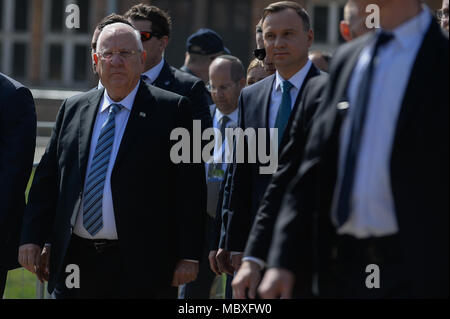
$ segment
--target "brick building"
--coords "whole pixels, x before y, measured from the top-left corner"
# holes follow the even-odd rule
[[[141,2],[153,4],[169,11],[174,21],[174,32],[166,54],[168,61],[173,65],[179,67],[184,62],[185,40],[190,34],[201,27],[209,27],[222,34],[227,47],[247,65],[254,47],[254,26],[258,21],[263,8],[274,1],[262,0],[146,0],[139,1],[129,0],[0,0],[0,71],[20,80],[31,87],[86,90],[95,83],[90,67],[90,51],[89,46],[93,28],[102,17],[112,12],[123,13],[132,5]],[[310,12],[316,35],[315,48],[324,49],[332,51],[341,41],[338,29],[338,24],[342,16],[342,8],[347,0],[297,0]],[[79,29],[69,29],[65,27],[65,21],[68,14],[64,11],[69,4],[78,4],[81,14],[81,24]],[[429,0],[428,3],[432,9],[438,9],[442,0]]]

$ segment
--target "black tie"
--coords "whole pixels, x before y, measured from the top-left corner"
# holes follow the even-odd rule
[[[363,131],[363,125],[364,125],[370,96],[374,70],[377,62],[377,55],[380,47],[386,44],[394,38],[393,34],[381,32],[378,37],[370,62],[366,70],[362,76],[360,85],[358,89],[359,93],[357,97],[352,116],[350,119],[351,123],[351,129],[348,146],[345,154],[344,163],[344,173],[340,191],[336,208],[337,210],[336,214],[338,223],[341,227],[346,221],[350,213],[350,197],[354,180],[356,162],[360,145],[361,138]]]

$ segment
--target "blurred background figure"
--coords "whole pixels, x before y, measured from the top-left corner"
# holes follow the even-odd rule
[[[264,63],[261,61],[255,58],[256,59],[252,60],[248,68],[247,72],[246,85],[249,86],[255,83],[256,83],[270,75],[271,75],[264,67]]]
[[[216,57],[225,54],[230,54],[230,52],[224,45],[222,37],[217,33],[210,29],[204,28],[200,29],[189,37],[186,42],[186,47],[185,60],[184,64],[179,70],[189,73],[202,79],[205,84],[209,84],[209,67]],[[208,99],[209,105],[214,104],[209,94]]]
[[[327,52],[320,51],[316,50],[318,51],[313,51],[309,53],[309,58],[313,64],[317,67],[322,71],[328,73],[329,67],[330,62],[332,57],[331,53]]]
[[[256,41],[257,47],[254,51],[254,56],[259,60],[263,61],[263,65],[268,75],[273,75],[276,71],[276,69],[271,57],[268,57],[264,46],[264,42],[262,26],[262,19],[261,19],[256,26]]]
[[[350,41],[362,35],[370,30],[366,26],[365,22],[367,15],[365,11],[365,7],[356,1],[351,0],[347,2],[344,8],[344,20],[340,22],[340,32],[345,41]]]
[[[449,0],[443,0],[441,9],[437,11],[437,16],[443,29],[445,29],[448,33],[449,29]]]

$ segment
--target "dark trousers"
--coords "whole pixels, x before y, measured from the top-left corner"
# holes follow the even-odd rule
[[[216,276],[210,268],[208,256],[209,256],[209,244],[211,240],[211,228],[214,222],[214,220],[208,215],[207,217],[205,235],[205,243],[202,255],[202,258],[199,263],[199,271],[198,276],[196,280],[180,287],[179,295],[179,299],[210,299],[210,290]]]
[[[398,236],[391,236],[379,238],[361,239],[356,239],[349,236],[339,236],[336,246],[334,247],[333,260],[326,274],[322,274],[322,279],[319,275],[320,285],[320,296],[328,298],[375,299],[402,298],[407,298],[411,297],[411,283],[405,274],[405,265],[402,257]],[[370,288],[376,273],[379,273],[379,288]],[[371,269],[367,269],[368,265],[377,266],[379,272]]]
[[[121,262],[118,245],[114,245],[108,248],[98,250],[87,241],[76,236],[73,236],[67,251],[63,268],[54,292],[55,299],[116,299],[137,298],[141,299],[146,298],[171,298],[176,299],[177,293],[177,288],[169,287],[163,291],[155,292],[149,287],[146,289],[136,289],[135,291],[131,289],[132,285],[124,281],[124,271]],[[65,273],[66,265],[78,265],[80,272],[80,288],[67,288],[66,281],[72,273]],[[136,285],[138,285],[140,273],[136,272]]]
[[[4,298],[3,297],[4,292],[6,283],[7,275],[7,271],[1,271],[0,269],[0,299]]]

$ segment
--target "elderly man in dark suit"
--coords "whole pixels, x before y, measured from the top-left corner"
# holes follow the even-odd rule
[[[39,263],[39,254],[43,243],[50,238],[51,245],[49,291],[70,288],[74,298],[176,298],[177,291],[175,287],[194,280],[197,274],[202,243],[201,230],[200,197],[192,186],[199,184],[201,165],[174,164],[170,157],[170,151],[174,142],[169,139],[174,128],[192,129],[192,114],[188,100],[176,94],[147,85],[140,80],[146,56],[138,31],[123,23],[106,25],[99,37],[95,59],[99,76],[105,88],[85,93],[66,100],[61,107],[49,145],[36,173],[24,219],[19,260],[24,267],[33,272]],[[68,285],[67,280],[81,274],[79,284]],[[69,272],[74,266],[79,272]]]
[[[444,34],[427,7],[421,5],[420,0],[360,1],[364,5],[375,3],[380,7],[381,29],[345,45],[338,50],[331,65],[330,80],[324,102],[314,123],[306,146],[304,160],[284,199],[268,259],[269,268],[259,289],[264,298],[290,297],[295,279],[294,273],[301,269],[315,273],[315,294],[320,297],[357,298],[448,298],[449,236],[449,98],[447,92],[449,83],[448,62],[448,36]],[[303,258],[305,252],[312,249],[313,269],[304,269],[309,261]]]
[[[21,223],[25,204],[25,190],[32,169],[36,138],[36,117],[34,101],[30,91],[21,84],[0,73],[0,249],[1,253],[0,260],[0,299],[3,294],[6,279],[7,271],[18,267],[17,257]]]

